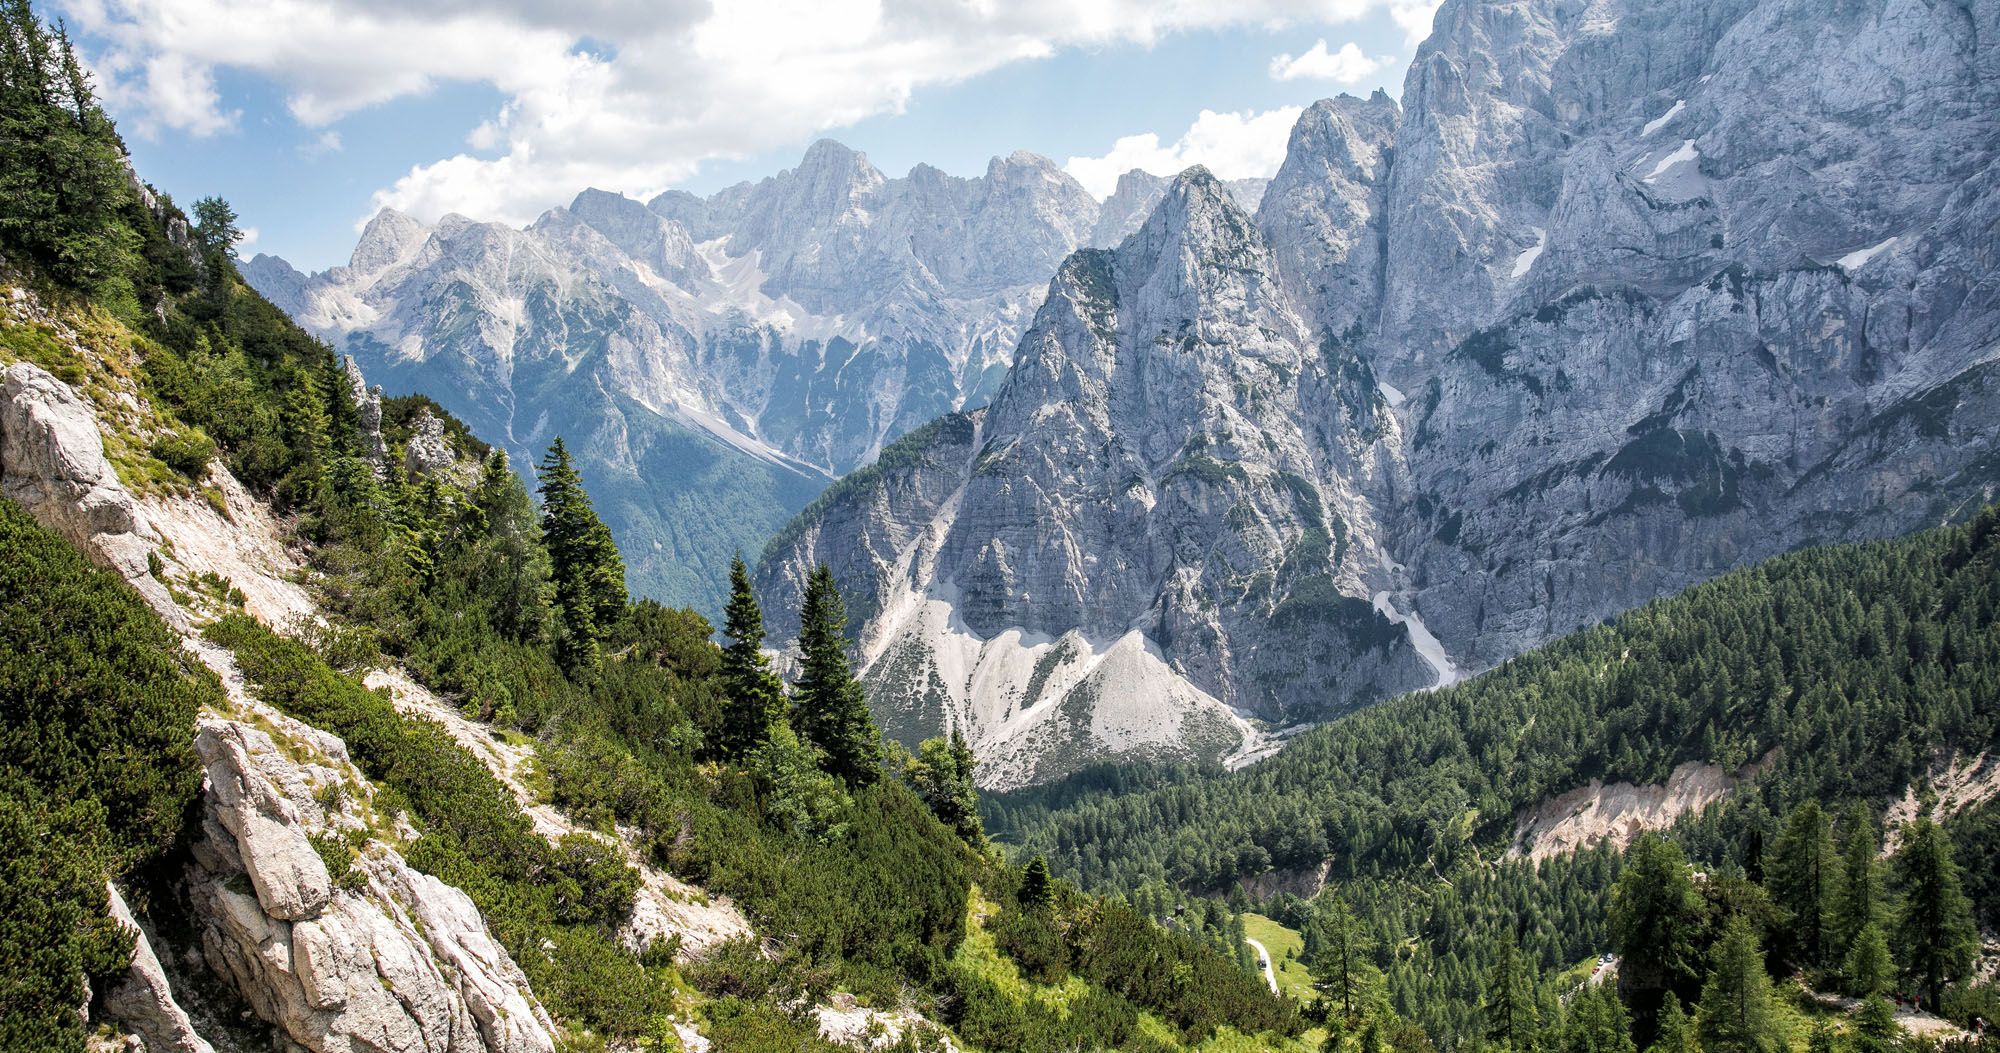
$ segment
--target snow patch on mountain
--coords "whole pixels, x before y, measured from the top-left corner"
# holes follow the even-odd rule
[[[1671,107],[1659,117],[1647,123],[1642,129],[1641,136],[1649,136],[1672,121],[1685,110],[1685,99],[1677,99]]]
[[[1852,272],[1865,266],[1877,256],[1897,243],[1898,237],[1893,236],[1874,245],[1855,250],[1840,257],[1835,263],[1844,270]]]
[[[1678,148],[1660,158],[1644,179],[1648,183],[1656,182],[1679,165],[1697,161],[1700,156],[1693,139],[1684,139]]]
[[[1436,682],[1432,685],[1433,689],[1446,687],[1464,678],[1451,659],[1440,641],[1432,634],[1419,615],[1413,611],[1407,615],[1399,613],[1391,601],[1387,589],[1373,595],[1372,605],[1392,623],[1403,626],[1407,630],[1412,646],[1436,674]]]
[[[1529,273],[1546,248],[1548,235],[1546,229],[1542,227],[1533,228],[1536,238],[1535,243],[1522,251],[1515,259],[1510,277],[1518,279]]]

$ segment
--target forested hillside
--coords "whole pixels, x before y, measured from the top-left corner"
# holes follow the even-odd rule
[[[1060,785],[987,800],[988,828],[1094,889],[1141,889],[1159,884],[1218,895],[1244,879],[1328,866],[1329,889],[1311,903],[1280,894],[1270,909],[1306,930],[1308,954],[1350,923],[1397,1009],[1421,1019],[1439,1043],[1477,1041],[1494,1002],[1493,971],[1520,949],[1519,970],[1551,977],[1623,944],[1664,954],[1653,935],[1621,937],[1615,882],[1641,857],[1671,853],[1673,861],[1651,863],[1656,879],[1680,873],[1682,852],[1711,878],[1685,894],[1686,946],[1673,989],[1692,1002],[1734,916],[1750,918],[1778,976],[1798,966],[1837,973],[1851,947],[1843,940],[1800,953],[1794,935],[1803,922],[1769,860],[1792,836],[1830,843],[1819,804],[1842,815],[1841,838],[1869,829],[1909,789],[1923,811],[1931,778],[1993,749],[2000,738],[2000,509],[1989,508],[1967,523],[1898,540],[1804,550],[1721,578],[1528,654],[1468,683],[1400,698],[1301,736],[1276,757],[1237,773],[1102,768]],[[1522,810],[1593,780],[1657,785],[1690,760],[1733,772],[1756,760],[1755,775],[1722,803],[1673,827],[1673,845],[1623,853],[1608,845],[1535,864],[1511,854]],[[1955,857],[1973,910],[1990,931],[1999,925],[2000,803],[1988,802],[1942,815],[1949,838],[1908,826],[1899,840]],[[1968,1020],[1993,997],[1962,987],[1928,992]],[[1907,970],[1916,947],[1890,939],[1890,948]],[[1645,895],[1669,895],[1648,879]]]
[[[100,995],[126,967],[134,937],[106,915],[104,881],[118,882],[164,941],[193,932],[202,901],[180,883],[204,835],[194,802],[207,792],[189,745],[200,719],[249,719],[191,654],[219,646],[283,743],[287,717],[337,737],[284,748],[347,756],[367,781],[359,801],[338,785],[313,790],[315,811],[365,810],[368,823],[312,840],[338,897],[364,895],[387,852],[465,892],[554,1021],[559,1049],[677,1049],[689,1033],[728,1051],[833,1049],[814,1013],[837,992],[904,1022],[899,1048],[1042,1049],[1294,1048],[1301,1018],[1248,970],[1221,917],[1174,932],[1125,907],[1004,862],[987,844],[973,805],[972,760],[961,745],[936,739],[912,755],[881,742],[847,661],[844,606],[826,577],[806,596],[803,674],[786,685],[761,653],[762,618],[740,565],[722,641],[701,615],[627,597],[620,557],[559,439],[539,466],[539,504],[499,455],[422,398],[390,400],[376,417],[332,353],[242,283],[234,254],[238,220],[225,201],[204,198],[189,216],[138,181],[66,38],[39,23],[25,0],[0,5],[0,271],[17,306],[0,329],[0,368],[27,368],[94,408],[117,483],[137,496],[204,500],[226,518],[225,471],[273,513],[298,554],[313,616],[269,625],[229,579],[173,576],[165,542],[141,559],[172,596],[155,607],[4,498],[0,505],[0,785],[0,1049],[76,1051],[109,1015]],[[646,873],[674,874],[698,905],[727,896],[758,934],[690,954],[672,937],[634,948],[621,939]],[[536,803],[579,831],[550,839],[492,769],[443,723],[409,713],[362,681],[380,670],[405,670],[456,705],[484,736],[528,755]],[[241,989],[197,1019],[224,1018],[255,1041],[296,1042],[295,1021],[255,1020],[258,993]],[[208,974],[184,999],[244,980]]]

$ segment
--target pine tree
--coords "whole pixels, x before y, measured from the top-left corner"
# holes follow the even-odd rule
[[[846,651],[846,613],[830,570],[821,563],[810,576],[802,603],[800,636],[801,672],[794,695],[792,722],[799,734],[826,753],[828,770],[852,786],[872,784],[880,776],[878,735],[860,684],[851,671]]]
[[[1916,984],[1932,1009],[1937,1008],[1944,985],[1967,974],[1979,947],[1969,902],[1964,894],[1948,837],[1931,819],[1919,817],[1905,830],[1901,846],[1891,862],[1901,906],[1895,925],[1896,955],[1909,979]]]
[[[1714,964],[1702,993],[1697,1015],[1701,1046],[1705,1053],[1787,1053],[1789,1046],[1757,938],[1748,921],[1739,917],[1731,919],[1713,953]]]
[[[719,730],[718,748],[724,757],[739,758],[753,751],[769,737],[773,725],[784,719],[785,698],[783,685],[760,648],[765,634],[760,608],[752,589],[745,564],[740,557],[733,559],[730,572],[731,594],[725,613],[725,635],[728,641],[723,650],[720,673],[725,705]]]
[[[1498,958],[1488,974],[1486,999],[1484,1007],[1485,1035],[1489,1041],[1518,1053],[1525,1053],[1530,1047],[1536,1026],[1534,982],[1514,939],[1505,938]]]
[[[132,199],[123,147],[112,123],[97,102],[65,28],[51,33],[34,13],[28,0],[5,0],[0,3],[0,245],[15,250],[63,284],[86,289],[115,274],[130,258],[137,238],[118,214]]]
[[[1016,898],[1024,908],[1034,909],[1048,906],[1053,900],[1053,882],[1045,857],[1038,853],[1026,864]]]
[[[1846,989],[1850,994],[1864,998],[1878,995],[1888,988],[1894,977],[1894,964],[1885,934],[1879,924],[1871,922],[1856,935],[1843,965]]]
[[[1381,974],[1367,957],[1369,942],[1345,901],[1336,893],[1327,893],[1313,923],[1313,938],[1307,965],[1322,1002],[1330,1014],[1337,1012],[1338,1021],[1350,1028],[1378,1004],[1383,986]]]
[[[1588,984],[1569,1001],[1560,1035],[1560,1053],[1634,1053],[1635,1047],[1631,1034],[1628,1014],[1611,987],[1600,984]]]
[[[207,253],[219,257],[236,258],[235,244],[243,237],[238,215],[225,199],[214,196],[198,199],[193,206],[194,232]]]
[[[1855,1016],[1852,1047],[1856,1053],[1889,1053],[1896,1048],[1903,1028],[1896,1022],[1894,1008],[1885,997],[1877,994],[1866,998]]]
[[[1679,999],[1668,993],[1658,1018],[1657,1037],[1646,1053],[1701,1053],[1696,1021],[1685,1012]]]
[[[1691,994],[1700,960],[1698,938],[1703,927],[1703,905],[1689,875],[1681,848],[1649,832],[1638,837],[1628,849],[1626,866],[1612,891],[1609,918],[1614,945],[1620,955],[1619,984],[1638,1022],[1641,1037],[1651,1036],[1662,997],[1668,993]]]
[[[920,743],[917,757],[911,759],[904,767],[904,779],[940,820],[970,844],[977,846],[984,842],[984,832],[978,812],[978,796],[973,777],[976,760],[961,734],[955,728],[949,738],[932,738]]]
[[[1832,922],[1834,946],[1850,952],[1860,934],[1869,925],[1879,925],[1886,920],[1879,857],[1880,845],[1868,806],[1857,801],[1848,810],[1842,822],[1841,861]]]
[[[562,439],[557,436],[539,467],[540,489],[543,500],[543,540],[551,560],[557,600],[565,630],[563,652],[565,663],[574,670],[595,666],[600,644],[627,604],[622,561],[606,525],[598,518]]]
[[[1787,960],[1801,966],[1819,968],[1828,965],[1834,958],[1831,920],[1838,882],[1835,867],[1836,856],[1828,820],[1817,801],[1807,800],[1790,811],[1767,865],[1767,885],[1777,906],[1785,913],[1787,941],[1782,950]]]

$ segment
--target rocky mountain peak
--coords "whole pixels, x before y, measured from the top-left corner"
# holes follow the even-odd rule
[[[414,253],[428,235],[427,227],[412,217],[392,208],[383,208],[365,225],[350,258],[349,268],[361,274],[374,274],[403,261]]]
[[[872,165],[864,154],[832,139],[820,139],[810,146],[795,169],[777,179],[780,184],[789,184],[786,196],[793,202],[811,208],[817,215],[836,216],[857,199],[880,188],[886,180],[882,173]]]
[[[1262,234],[1228,186],[1199,164],[1180,173],[1167,185],[1159,203],[1134,235],[1119,250],[1122,273],[1148,275],[1143,281],[1154,283],[1161,294],[1174,298],[1208,291],[1211,280],[1231,281],[1235,277],[1260,271],[1266,250]]]

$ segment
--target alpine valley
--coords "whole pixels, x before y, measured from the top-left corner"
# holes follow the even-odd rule
[[[1443,0],[1397,97],[1343,95],[1304,106],[1271,179],[1128,172],[1101,202],[1047,159],[1015,152],[967,179],[921,165],[897,179],[826,139],[783,174],[709,195],[584,192],[525,226],[380,212],[343,266],[308,276],[275,256],[239,257],[257,222],[217,195],[180,204],[148,182],[109,108],[151,137],[162,101],[239,103],[295,75],[241,42],[389,92],[350,132],[462,102],[397,94],[485,46],[464,32],[440,59],[400,38],[378,55],[327,47],[326,26],[519,29],[581,71],[662,58],[620,4],[0,3],[0,1053],[1993,1053],[2000,1012],[2000,0]],[[978,44],[1069,14],[1034,4],[841,7],[861,33],[977,29]],[[1296,22],[1174,4],[1196,45],[1298,30]],[[1299,22],[1407,24],[1428,5],[1342,1]],[[1138,48],[1117,34],[1099,50],[1051,45],[1022,81]],[[641,10],[647,20],[769,18],[742,0]],[[328,169],[247,107],[225,131]],[[826,68],[887,73],[835,32]],[[239,142],[167,143],[218,172]],[[1346,61],[1320,45],[1254,75]],[[285,104],[302,129],[323,99],[303,90]]]

